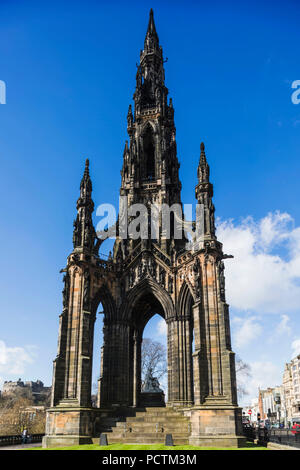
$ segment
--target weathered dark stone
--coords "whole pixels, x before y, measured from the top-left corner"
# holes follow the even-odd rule
[[[164,392],[153,393],[149,392],[141,392],[140,397],[140,406],[145,407],[155,407],[162,406],[162,407],[166,406],[165,401],[165,397]]]
[[[143,404],[141,392],[141,353],[142,331],[149,320],[156,312],[166,320],[168,331],[168,407],[180,408],[191,423],[190,443],[206,442],[217,437],[223,442],[240,442],[241,428],[241,417],[237,402],[234,354],[231,349],[228,306],[225,302],[225,281],[224,272],[222,244],[216,240],[212,184],[209,178],[209,168],[202,142],[197,174],[196,199],[203,207],[204,232],[195,240],[194,250],[187,247],[187,239],[181,226],[182,239],[175,238],[175,231],[178,221],[174,215],[169,234],[161,223],[157,232],[151,239],[151,225],[148,218],[148,239],[125,239],[121,235],[125,209],[121,208],[116,229],[118,234],[112,255],[106,260],[100,258],[98,252],[105,234],[111,233],[111,228],[97,237],[92,222],[92,214],[94,207],[88,160],[80,186],[80,196],[77,202],[77,217],[74,224],[74,250],[68,258],[63,299],[65,308],[60,318],[58,353],[54,362],[52,400],[52,407],[48,412],[45,446],[52,442],[90,438],[94,435],[96,415],[91,406],[91,388],[94,324],[99,303],[103,305],[104,322],[100,377],[98,391],[98,411],[105,410],[107,416],[122,418],[121,410],[137,408]],[[164,60],[151,12],[143,50],[137,71],[133,113],[130,106],[127,117],[129,141],[124,148],[120,196],[127,196],[127,205],[138,202],[148,207],[153,203],[181,206],[181,187],[175,137],[174,108],[164,81]],[[122,433],[123,439],[128,438],[129,426]],[[194,352],[192,346],[194,336]]]

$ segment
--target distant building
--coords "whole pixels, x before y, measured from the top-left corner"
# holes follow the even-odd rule
[[[14,381],[5,381],[3,385],[2,394],[3,397],[12,396],[22,396],[30,398],[33,398],[35,402],[43,401],[50,395],[51,391],[51,387],[45,387],[42,381],[38,380],[36,382],[32,381],[27,381],[23,382],[19,377],[18,381],[12,382]]]
[[[283,391],[282,396],[282,410],[283,412],[285,425],[287,426],[295,420],[300,420],[300,355],[297,355],[290,363],[286,363],[284,372],[283,377],[283,383],[282,387]]]
[[[243,417],[243,422],[256,423],[257,423],[259,412],[260,414],[259,404],[257,399],[253,399],[251,403],[251,404],[248,405],[243,407],[242,411]],[[250,410],[250,415],[249,413]]]
[[[270,387],[265,390],[259,390],[259,395],[258,404],[260,416],[261,420],[268,420],[272,423],[276,423],[280,421],[281,417],[281,400],[282,386],[277,386],[272,388]]]
[[[300,353],[288,363],[285,364],[283,376],[282,385],[272,388],[270,387],[264,390],[259,389],[258,404],[261,420],[269,419],[271,423],[283,423],[287,427],[291,425],[296,421],[300,423]]]

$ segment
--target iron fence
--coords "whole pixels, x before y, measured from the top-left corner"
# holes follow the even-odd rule
[[[281,444],[298,448],[300,448],[300,433],[294,434],[291,429],[285,429],[272,429],[268,430],[269,440],[271,442]]]
[[[289,446],[293,447],[300,448],[300,433],[295,434],[292,429],[286,428],[273,428],[269,429],[260,427],[243,426],[243,432],[246,437],[248,441],[252,442],[257,441],[258,444],[265,446],[270,442]]]
[[[12,445],[15,445],[22,444],[23,440],[22,436],[20,435],[3,435],[5,436],[0,436],[0,447]],[[32,434],[28,436],[26,443],[41,442],[44,435],[45,434]]]

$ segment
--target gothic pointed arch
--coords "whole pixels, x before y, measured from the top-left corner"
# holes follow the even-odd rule
[[[92,299],[91,306],[91,311],[95,314],[100,303],[103,305],[105,317],[105,320],[112,321],[116,316],[116,307],[114,299],[107,285],[103,284],[102,286],[97,289]]]
[[[141,135],[142,150],[143,170],[143,176],[145,180],[152,181],[155,179],[156,173],[156,158],[155,133],[152,123],[148,122],[143,131]]]
[[[167,320],[173,316],[174,316],[174,304],[172,299],[168,292],[153,279],[149,277],[146,277],[133,287],[129,292],[120,310],[123,312],[123,319],[130,322],[133,318],[135,308],[143,298],[146,299],[144,303],[145,311],[145,316],[149,319],[153,313],[157,313]],[[157,311],[154,312],[155,308]]]
[[[180,316],[186,316],[190,315],[191,309],[196,299],[195,298],[193,291],[189,285],[188,282],[184,281],[180,289],[177,303],[176,308],[177,306],[177,315]]]

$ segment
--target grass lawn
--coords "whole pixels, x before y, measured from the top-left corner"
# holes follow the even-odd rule
[[[63,447],[44,449],[41,447],[37,447],[25,449],[23,450],[106,450],[151,450],[175,450],[173,451],[182,450],[246,450],[267,450],[266,447],[259,446],[252,443],[247,443],[245,447],[238,448],[232,447],[226,447],[222,448],[214,447],[196,447],[187,445],[179,446],[174,446],[170,447],[163,445],[155,445],[121,444],[114,444],[106,446],[100,446],[95,444],[85,445],[79,445],[67,447]]]

